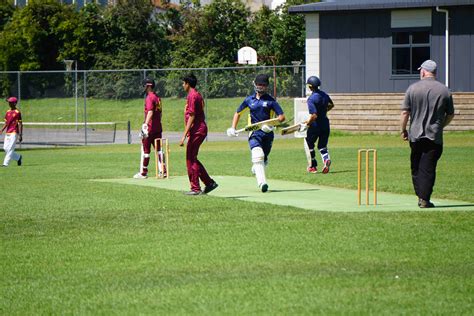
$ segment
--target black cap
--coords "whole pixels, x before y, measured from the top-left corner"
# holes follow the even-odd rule
[[[255,84],[265,85],[268,86],[269,84],[269,76],[265,74],[261,74],[257,75],[254,82],[255,82]]]
[[[149,86],[151,86],[153,89],[155,86],[155,81],[151,78],[147,78],[143,80],[143,85],[144,87]]]

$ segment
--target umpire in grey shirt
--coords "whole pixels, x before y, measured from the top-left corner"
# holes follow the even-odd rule
[[[401,108],[402,112],[400,121],[401,131],[401,135],[403,139],[410,142],[411,154],[411,170],[412,180],[415,192],[419,199],[417,204],[421,208],[430,208],[435,206],[430,200],[434,185],[436,176],[436,170],[437,162],[442,155],[443,147],[443,128],[449,124],[454,116],[454,108],[451,94],[446,86],[436,80],[436,74],[437,66],[435,62],[431,60],[427,60],[418,68],[421,80],[409,86],[406,92],[404,102]],[[409,117],[410,123],[409,131],[406,130]]]

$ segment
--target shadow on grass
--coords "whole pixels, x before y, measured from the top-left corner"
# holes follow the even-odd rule
[[[442,208],[448,208],[465,207],[473,207],[474,205],[474,204],[461,204],[459,205],[448,205],[436,206],[435,208],[439,209]]]
[[[297,189],[291,190],[291,189],[289,190],[269,190],[268,192],[272,193],[272,192],[276,193],[283,192],[297,192],[314,191],[318,191],[321,189]]]

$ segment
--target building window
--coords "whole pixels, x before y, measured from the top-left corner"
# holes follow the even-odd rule
[[[422,62],[430,58],[430,35],[429,30],[392,30],[392,75],[415,75],[419,73],[418,68]]]

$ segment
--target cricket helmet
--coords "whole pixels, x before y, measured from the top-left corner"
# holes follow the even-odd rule
[[[317,89],[321,84],[321,83],[320,79],[316,76],[310,76],[307,80],[307,84],[311,86],[315,89]]]
[[[18,101],[19,100],[15,97],[9,97],[7,100],[7,102],[11,103],[15,103],[15,105]]]
[[[260,74],[258,75],[257,75],[254,81],[254,88],[255,92],[261,94],[265,94],[268,86],[269,84],[269,76],[265,74]]]
[[[255,85],[264,85],[268,86],[269,84],[269,76],[265,74],[260,74],[258,75],[257,75],[254,81]]]

